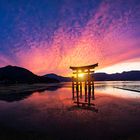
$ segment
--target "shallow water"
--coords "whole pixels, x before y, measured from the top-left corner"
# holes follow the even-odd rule
[[[114,88],[114,86],[122,87],[126,86],[130,88],[140,87],[140,81],[134,82],[126,81],[118,82],[115,81],[111,82],[95,82],[95,98],[94,102],[99,110],[98,113],[93,111],[73,108],[73,104],[71,91],[71,83],[66,83],[60,88],[53,90],[48,90],[41,92],[36,92],[32,93],[17,101],[17,100],[10,102],[4,100],[0,100],[0,122],[1,126],[10,129],[14,130],[27,131],[44,132],[51,136],[54,133],[58,135],[62,132],[70,136],[69,132],[74,133],[80,130],[80,127],[83,127],[83,131],[89,135],[94,132],[88,130],[88,128],[92,129],[96,129],[95,132],[95,136],[101,136],[104,134],[109,136],[114,134],[118,135],[116,131],[120,126],[125,128],[128,124],[133,125],[135,124],[135,127],[131,126],[130,130],[128,128],[124,130],[120,131],[120,133],[126,133],[133,130],[132,129],[137,129],[140,125],[140,123],[137,122],[140,114],[140,93]],[[108,125],[108,129],[104,126]],[[101,129],[102,127],[102,131],[97,131]],[[122,122],[125,120],[127,122]],[[115,123],[118,122],[118,124]]]
[[[135,98],[140,98],[140,81],[106,81],[104,82],[96,82],[95,84],[96,92],[104,93],[107,94],[119,97],[126,98],[132,98],[137,99]],[[130,89],[130,90],[134,90],[139,91],[137,92],[126,90],[116,88],[116,87]]]

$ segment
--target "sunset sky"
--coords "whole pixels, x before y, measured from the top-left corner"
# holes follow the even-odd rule
[[[140,70],[140,0],[0,0],[0,67],[8,65],[14,65],[26,68],[37,74],[41,75],[49,73],[54,73],[62,75],[66,75],[70,74],[69,66],[91,65],[98,62],[99,66],[96,70],[100,72],[106,72],[110,73],[134,70]]]

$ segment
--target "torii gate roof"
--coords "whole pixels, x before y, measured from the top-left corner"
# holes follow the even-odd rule
[[[93,69],[98,66],[98,63],[94,64],[85,66],[76,66],[78,67],[74,66],[70,66],[70,69],[75,70],[80,70]]]

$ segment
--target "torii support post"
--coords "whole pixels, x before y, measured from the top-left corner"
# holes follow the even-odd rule
[[[88,69],[88,105],[90,106],[91,93],[91,80],[90,73],[90,69]]]
[[[85,81],[85,102],[87,102],[87,81]]]
[[[72,77],[72,99],[74,100],[75,95],[74,94],[74,77]]]
[[[76,90],[77,100],[77,104],[79,107],[79,87],[78,74],[78,69],[76,72]]]
[[[80,98],[82,98],[82,82],[80,80]]]
[[[94,104],[91,104],[91,90],[92,92],[92,99],[94,99],[94,81],[93,77],[91,80],[91,73],[94,73],[94,71],[90,71],[93,69],[98,66],[98,62],[97,64],[85,66],[77,67],[71,67],[69,68],[75,71],[72,73],[76,75],[76,78],[72,77],[72,97],[74,100],[76,96],[76,102],[73,103],[77,103],[78,107],[81,103],[82,105],[86,105],[90,106]],[[82,80],[84,80],[85,90],[85,100],[84,104],[83,102],[80,102],[80,100],[81,98],[82,99],[82,83],[80,79],[79,81],[79,76],[77,75],[81,73],[81,72],[88,75],[86,76],[88,77],[84,77],[86,78]],[[74,90],[76,84],[76,95],[75,97]],[[79,97],[80,97],[80,98],[79,100]],[[80,93],[80,96],[79,95]]]

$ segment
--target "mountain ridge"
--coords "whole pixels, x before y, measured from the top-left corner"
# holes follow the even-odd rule
[[[59,82],[58,80],[51,78],[47,78],[43,76],[39,76],[33,73],[27,69],[21,67],[8,65],[9,66],[1,67],[0,70],[0,79],[1,83],[44,83]]]
[[[50,74],[43,75],[44,77],[53,78],[63,82],[67,82],[71,81],[71,77],[66,77],[59,75],[58,75],[54,73],[50,73]]]
[[[126,81],[124,80],[129,81],[129,80],[132,81],[136,81],[140,80],[140,71],[136,70],[131,70],[133,71],[124,71],[121,73],[115,73],[111,74],[103,73],[96,73],[94,74],[94,78],[98,81]]]
[[[136,81],[140,80],[140,71],[136,70],[131,70],[133,71],[125,71],[121,73],[116,73],[110,74],[103,72],[98,72],[93,74],[95,75],[91,75],[95,78],[95,81],[126,81],[124,80],[130,81],[128,80],[132,81]],[[44,75],[46,77],[51,77],[49,78],[53,77],[55,80],[55,78],[60,81],[65,82],[71,81],[71,78],[69,77],[65,77],[57,75],[53,73]]]
[[[9,66],[1,67],[0,70],[0,83],[46,83],[63,82],[69,82],[71,81],[71,77],[66,77],[58,75],[54,73],[46,74],[42,76],[39,76],[28,70],[28,69],[16,66],[7,65]],[[131,71],[125,71],[121,73],[118,73],[108,74],[104,72],[96,73],[93,75],[92,76],[94,77],[95,81],[139,81],[140,79],[140,71],[138,70],[133,70]]]

